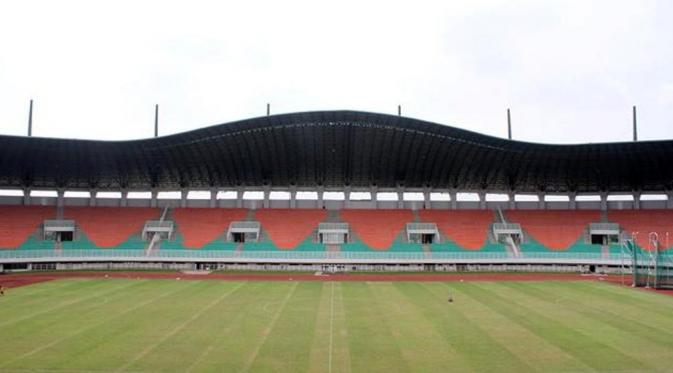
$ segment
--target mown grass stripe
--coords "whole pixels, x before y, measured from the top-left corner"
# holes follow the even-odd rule
[[[70,333],[59,337],[44,345],[39,346],[34,349],[16,357],[8,361],[3,362],[0,367],[6,366],[34,355],[68,339],[75,337],[89,330],[95,329],[99,325],[118,318],[150,304],[162,298],[170,295],[181,289],[173,289],[167,292],[157,295],[137,304],[132,307],[128,308],[122,312],[118,313],[92,324],[88,324]]]
[[[466,363],[472,371],[528,371],[533,370],[523,358],[512,353],[497,341],[493,339],[487,330],[477,323],[470,320],[464,313],[472,311],[457,303],[449,304],[448,299],[449,291],[443,284],[425,283],[409,283],[408,285],[400,288],[404,295],[418,304],[424,317],[434,323],[437,330],[445,339],[448,344]]]
[[[406,361],[401,356],[401,352],[388,326],[381,317],[381,312],[375,301],[371,290],[367,283],[355,283],[345,282],[341,284],[343,293],[346,327],[348,331],[348,338],[349,354],[351,361],[351,369],[356,372],[366,372],[370,371],[383,372],[399,372],[411,370]]]
[[[571,355],[544,340],[529,330],[508,318],[502,314],[465,295],[461,290],[462,286],[453,282],[452,284],[443,284],[447,289],[442,289],[443,293],[450,292],[454,297],[453,306],[458,308],[464,316],[489,334],[491,338],[511,353],[521,359],[534,370],[543,371],[584,371],[591,370],[591,368]]]
[[[475,299],[506,316],[510,319],[525,327],[545,340],[570,354],[587,365],[597,370],[607,370],[611,371],[624,370],[638,371],[643,368],[642,362],[632,358],[616,349],[604,343],[599,339],[575,329],[576,325],[573,325],[573,320],[567,320],[563,323],[541,314],[540,311],[526,302],[520,300],[515,303],[511,299],[503,296],[503,291],[498,288],[500,284],[465,283],[465,294]]]

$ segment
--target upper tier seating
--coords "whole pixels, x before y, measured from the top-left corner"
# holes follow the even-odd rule
[[[519,223],[522,229],[535,240],[549,249],[558,250],[562,250],[567,249],[578,241],[590,223],[600,222],[600,212],[596,210],[509,210],[505,212],[507,221],[511,223]]]
[[[117,246],[129,239],[132,234],[139,234],[142,230],[144,225],[147,220],[159,219],[160,211],[155,208],[133,207],[66,207],[64,210],[64,219],[74,219],[76,224],[83,232],[97,247],[108,248]]]
[[[488,230],[494,219],[494,213],[490,210],[421,210],[419,213],[422,221],[427,222],[434,222],[440,231],[450,239],[463,248],[473,250],[481,249],[486,243],[488,235]]]
[[[246,210],[241,209],[201,208],[177,208],[172,210],[172,217],[177,226],[178,233],[183,236],[183,245],[188,248],[200,248],[214,240],[220,235],[227,232],[229,226],[232,221],[244,220],[246,215]]]
[[[659,239],[659,248],[664,249],[673,246],[670,241],[667,246],[666,233],[668,232],[670,236],[670,240],[673,241],[673,210],[647,209],[649,210],[609,210],[608,215],[609,221],[617,223],[631,235],[635,232],[639,233],[635,236],[636,244],[645,249],[650,249],[649,236],[649,232],[657,232]]]
[[[16,248],[26,241],[33,232],[47,219],[53,219],[56,214],[56,208],[53,206],[0,206],[0,249]]]
[[[255,219],[260,222],[262,228],[277,247],[281,249],[291,249],[296,247],[302,242],[317,228],[318,224],[324,220],[327,215],[325,210],[307,209],[262,209],[255,212]]]
[[[350,227],[365,244],[374,249],[381,250],[390,248],[396,238],[403,230],[408,222],[413,222],[413,215],[411,210],[354,210],[341,210],[340,214],[343,221],[349,222]]]

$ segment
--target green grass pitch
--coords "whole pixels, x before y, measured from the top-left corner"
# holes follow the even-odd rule
[[[673,371],[673,297],[596,282],[466,282],[462,283],[382,282],[251,282],[101,279],[68,279],[11,289],[0,301],[0,372],[22,371],[78,372],[82,371],[277,372],[348,372],[589,371]],[[450,293],[455,302],[446,302]]]

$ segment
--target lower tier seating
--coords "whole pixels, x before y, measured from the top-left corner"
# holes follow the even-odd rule
[[[626,230],[629,234],[635,236],[636,244],[645,249],[650,249],[649,235],[652,231],[658,233],[659,249],[667,249],[673,246],[673,210],[665,210],[661,209],[653,210],[647,210],[609,210],[608,215],[609,221],[619,223],[622,229]],[[667,232],[670,237],[667,241]]]
[[[419,213],[422,221],[427,222],[434,222],[442,234],[446,236],[451,240],[464,249],[475,250],[482,249],[485,245],[487,241],[489,227],[493,223],[494,217],[493,211],[489,210],[421,210]]]
[[[226,233],[231,222],[245,219],[246,213],[245,209],[198,208],[197,208],[177,208],[172,211],[172,218],[176,225],[178,234],[181,238],[183,247],[190,248],[201,248],[212,242],[218,237]],[[161,248],[168,248],[169,244],[164,243]]]
[[[309,209],[263,209],[255,211],[255,219],[260,222],[262,228],[268,235],[271,241],[280,249],[292,249],[296,247],[308,237],[326,217],[327,215],[325,210]]]
[[[341,210],[340,215],[342,220],[349,223],[351,230],[368,246],[372,249],[381,250],[389,249],[397,237],[405,229],[406,223],[413,222],[413,215],[411,210],[357,210]]]
[[[64,210],[64,219],[74,219],[76,224],[96,247],[107,248],[115,247],[127,240],[134,234],[140,234],[146,221],[159,218],[160,211],[155,208],[131,207],[66,207]]]
[[[0,249],[16,249],[29,240],[29,236],[36,232],[39,226],[47,219],[53,219],[56,215],[56,208],[53,206],[0,206]],[[33,248],[31,244],[28,248]],[[32,240],[37,242],[39,240]]]
[[[513,223],[519,223],[523,231],[540,244],[549,249],[558,250],[562,250],[567,249],[578,241],[591,223],[600,221],[600,212],[596,210],[507,210],[505,214],[507,221]]]

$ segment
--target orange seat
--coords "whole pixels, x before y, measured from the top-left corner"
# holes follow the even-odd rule
[[[177,208],[172,211],[172,216],[177,226],[178,232],[183,236],[183,246],[190,248],[199,248],[212,241],[222,234],[227,231],[231,221],[244,220],[247,211],[243,209],[199,208]]]
[[[596,210],[510,210],[505,213],[508,221],[514,223],[519,223],[524,231],[537,241],[549,249],[560,250],[565,249],[577,242],[587,227],[591,222],[600,222],[600,212]]]
[[[26,241],[29,236],[47,219],[53,219],[56,215],[56,208],[53,206],[0,206],[0,249],[16,248]]]
[[[458,245],[465,249],[476,250],[482,248],[486,242],[489,227],[494,219],[494,215],[493,211],[487,210],[419,210],[420,218],[425,222],[432,222],[436,224],[439,230]]]
[[[619,223],[622,228],[632,235],[636,232],[639,232],[635,236],[636,244],[645,249],[650,249],[649,235],[652,231],[658,233],[659,249],[670,248],[673,244],[673,210],[669,210],[655,209],[651,210],[647,210],[612,210],[608,212],[608,217],[611,222]],[[670,237],[671,242],[668,242],[667,233]]]
[[[146,221],[159,218],[160,213],[158,209],[154,208],[134,207],[66,207],[64,210],[64,219],[73,219],[91,241],[98,247],[114,247],[126,241],[132,234],[141,232]]]
[[[374,249],[381,250],[390,248],[395,239],[404,228],[406,224],[413,221],[413,215],[411,210],[354,210],[341,210],[341,217],[344,221],[348,222],[351,228],[367,246]]]
[[[255,217],[269,236],[276,247],[283,249],[291,249],[295,247],[311,234],[311,233],[326,216],[326,210],[286,209],[263,209],[255,211]]]

